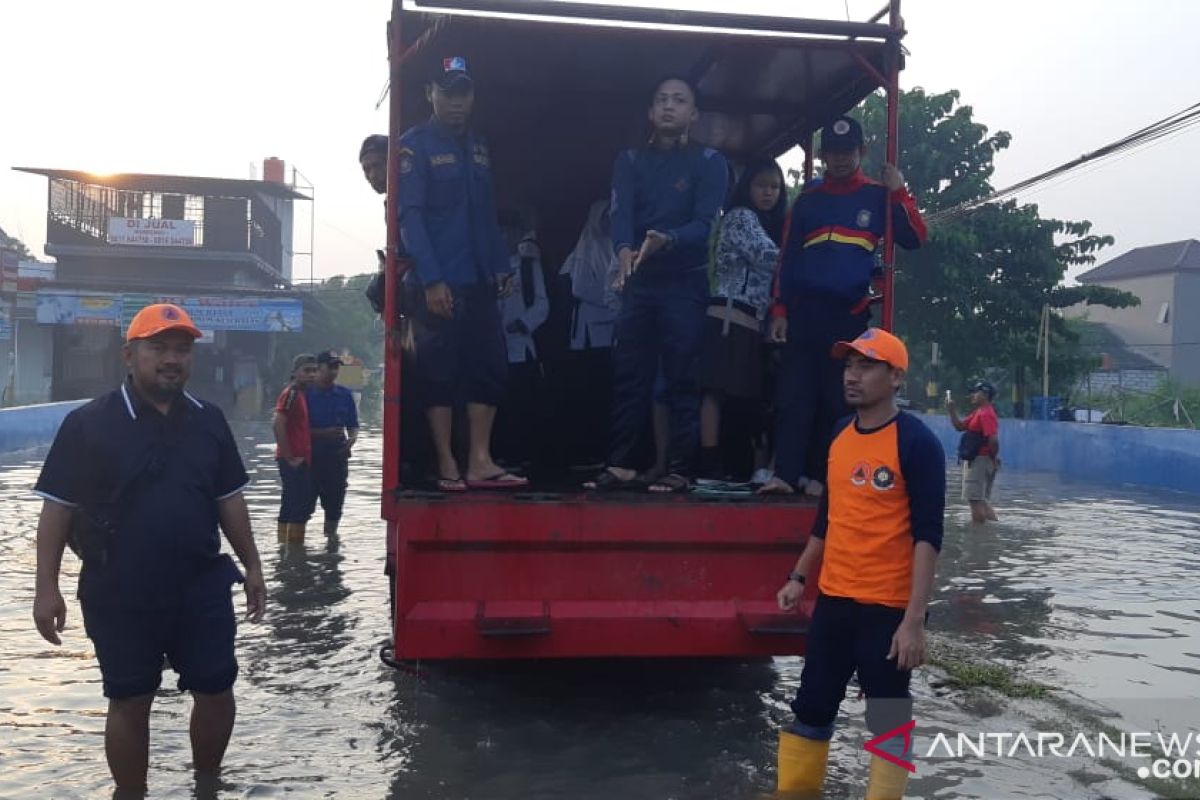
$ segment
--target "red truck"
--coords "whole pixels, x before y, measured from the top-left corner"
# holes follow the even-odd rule
[[[808,535],[817,507],[809,500],[587,493],[573,490],[439,495],[405,486],[401,479],[401,414],[420,413],[401,404],[401,355],[396,286],[409,264],[398,254],[397,145],[400,133],[428,116],[422,80],[446,53],[466,56],[481,80],[473,124],[489,137],[500,205],[516,201],[536,208],[544,262],[557,265],[570,250],[595,198],[608,196],[613,156],[637,138],[647,81],[660,74],[687,75],[699,89],[703,114],[692,134],[736,163],[760,155],[778,156],[798,145],[805,149],[805,179],[811,175],[813,132],[881,88],[888,94],[886,161],[896,163],[898,75],[904,31],[897,0],[861,23],[531,0],[394,0],[388,35],[391,73],[385,388],[382,505],[395,572],[394,658],[398,660],[617,657],[745,657],[803,653],[813,587],[798,613],[779,613],[774,598]],[[891,328],[891,226],[889,218],[877,299],[884,327]]]

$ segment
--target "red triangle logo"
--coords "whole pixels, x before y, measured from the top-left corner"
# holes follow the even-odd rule
[[[879,748],[882,743],[896,736],[902,736],[904,744],[903,752],[908,753],[912,751],[912,732],[916,724],[915,719],[869,740],[863,746],[870,753],[898,766],[903,767],[911,773],[916,773],[915,765]]]

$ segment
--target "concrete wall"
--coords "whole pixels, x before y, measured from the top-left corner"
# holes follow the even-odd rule
[[[1098,397],[1120,389],[1149,393],[1155,392],[1167,374],[1164,370],[1150,370],[1127,369],[1119,370],[1096,371],[1084,377],[1074,389],[1075,402],[1086,403],[1089,396]]]
[[[15,338],[16,348],[16,362],[13,405],[21,406],[49,402],[51,398],[53,367],[53,326],[39,324],[32,320],[19,320],[16,324]]]
[[[1103,285],[1130,292],[1140,298],[1141,304],[1133,307],[1117,309],[1096,305],[1088,306],[1084,318],[1089,321],[1107,324],[1117,336],[1133,350],[1149,358],[1158,364],[1169,369],[1173,367],[1172,358],[1174,348],[1170,347],[1175,333],[1173,321],[1179,316],[1180,309],[1176,308],[1175,274],[1160,274],[1127,279],[1103,281]],[[1172,322],[1162,324],[1157,322],[1163,303],[1168,303]]]
[[[1171,372],[1173,378],[1183,383],[1194,386],[1200,386],[1200,313],[1196,313],[1200,306],[1200,272],[1180,272],[1176,277],[1175,303],[1172,308],[1172,320],[1175,344]]]
[[[63,420],[69,412],[85,404],[87,400],[37,405],[5,409],[0,409],[0,452],[5,452],[48,445],[52,440]]]
[[[294,216],[294,204],[292,200],[265,194],[258,194],[258,199],[278,217],[280,224],[280,236],[282,244],[281,261],[279,268],[283,276],[289,281],[293,281],[294,229],[295,225]]]
[[[1005,469],[1054,472],[1063,480],[1112,485],[1130,484],[1200,494],[1200,431],[1192,430],[1045,421],[1002,419],[1000,428],[1001,456]],[[950,461],[954,460],[960,434],[953,429],[947,416],[927,415],[921,418],[940,438]]]

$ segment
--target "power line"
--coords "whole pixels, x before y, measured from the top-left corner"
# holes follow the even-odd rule
[[[1089,153],[976,200],[966,201],[950,208],[937,211],[926,216],[929,222],[940,222],[963,216],[985,205],[1005,200],[1044,184],[1086,165],[1156,143],[1200,123],[1200,101]]]

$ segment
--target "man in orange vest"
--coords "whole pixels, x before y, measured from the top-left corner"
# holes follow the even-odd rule
[[[801,685],[792,706],[796,721],[780,735],[778,781],[780,791],[819,793],[823,786],[833,725],[849,679],[855,672],[867,699],[866,726],[878,737],[912,720],[911,671],[926,661],[925,618],[943,533],[945,494],[945,456],[938,439],[917,417],[899,410],[895,399],[909,365],[905,344],[888,332],[871,327],[852,342],[837,342],[832,356],[844,360],[843,387],[846,402],[856,413],[837,424],[828,459],[828,483],[810,539],[777,598],[781,610],[795,609],[811,570],[820,562],[819,591],[811,621]],[[899,800],[907,783],[909,770],[895,762],[911,760],[909,738],[896,736],[879,745],[892,759],[872,755],[867,800]]]

